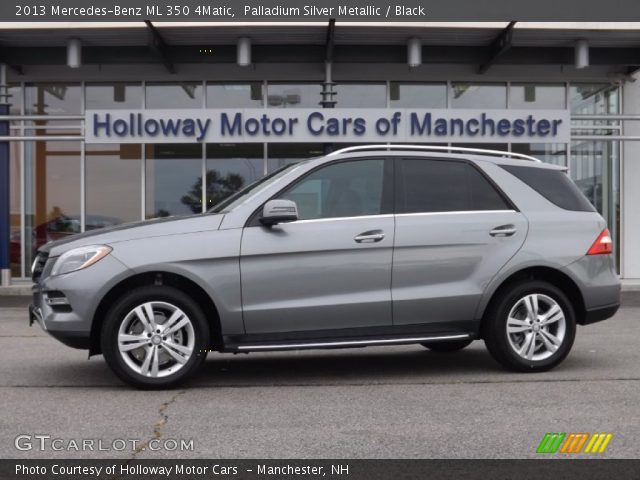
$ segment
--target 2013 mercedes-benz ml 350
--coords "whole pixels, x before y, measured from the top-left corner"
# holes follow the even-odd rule
[[[203,214],[115,226],[48,243],[39,250],[33,266],[33,299],[29,317],[55,338],[72,347],[88,349],[90,355],[102,353],[111,369],[124,381],[140,388],[164,388],[176,385],[194,373],[211,350],[225,353],[416,344],[437,352],[452,352],[482,338],[491,356],[506,368],[523,372],[541,372],[560,364],[572,348],[577,327],[612,317],[620,305],[620,283],[615,270],[611,238],[605,222],[562,169],[522,155],[494,151],[444,147],[371,145],[345,148],[319,158],[288,165],[240,191]]]

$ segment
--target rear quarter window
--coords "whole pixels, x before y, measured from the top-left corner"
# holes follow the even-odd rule
[[[558,170],[521,166],[501,165],[501,167],[518,178],[552,203],[563,209],[573,211],[597,211],[568,176],[565,172]]]

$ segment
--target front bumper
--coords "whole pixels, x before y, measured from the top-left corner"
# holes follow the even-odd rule
[[[29,309],[29,324],[37,323],[49,334],[66,345],[74,348],[88,349],[90,345],[93,317],[100,302],[113,285],[128,275],[130,271],[112,255],[108,255],[87,269],[53,277],[49,276],[41,278],[32,288],[33,299]],[[53,301],[61,296],[67,301],[63,304]]]
[[[64,344],[71,347],[81,349],[89,349],[90,345],[90,336],[86,332],[58,331],[53,331],[47,330],[43,317],[41,309],[33,304],[29,305],[29,326],[31,326],[35,323],[39,324],[43,330]]]

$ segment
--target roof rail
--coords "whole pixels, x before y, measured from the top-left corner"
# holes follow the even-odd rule
[[[390,144],[378,144],[376,145],[362,145],[343,148],[329,153],[328,156],[352,152],[372,150],[380,150],[435,151],[444,151],[452,153],[472,153],[482,155],[497,155],[538,162],[542,161],[532,156],[517,153],[486,149],[459,147],[438,146],[416,145]]]

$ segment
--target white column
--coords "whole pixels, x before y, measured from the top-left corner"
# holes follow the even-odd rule
[[[622,142],[623,154],[623,159],[621,185],[621,208],[622,274],[625,279],[640,279],[640,189],[638,185],[640,178],[640,141]],[[640,74],[635,74],[636,82],[625,82],[623,96],[623,114],[640,114]],[[640,121],[626,121],[624,127],[624,133],[628,136],[640,136]]]

